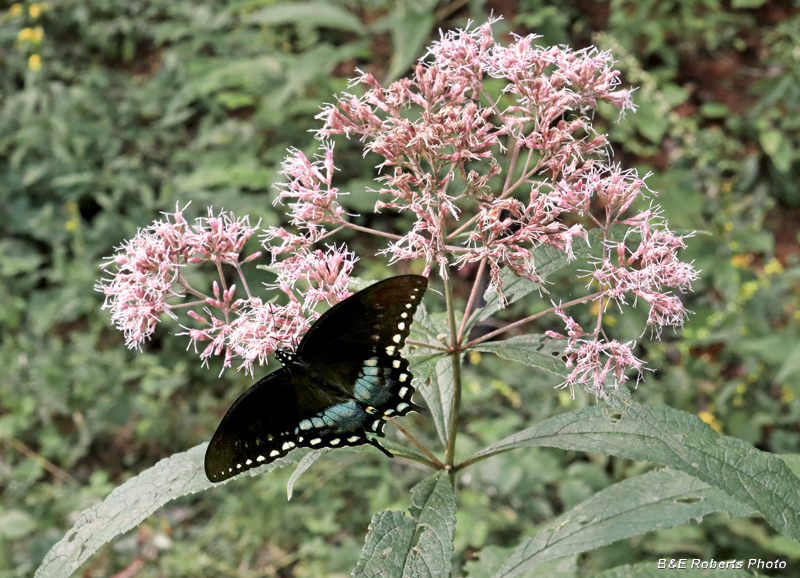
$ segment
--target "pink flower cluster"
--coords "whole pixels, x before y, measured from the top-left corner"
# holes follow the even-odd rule
[[[174,297],[179,298],[192,291],[182,274],[182,268],[189,263],[213,262],[218,265],[239,263],[239,256],[246,242],[256,229],[249,226],[247,218],[238,221],[224,212],[215,217],[210,210],[207,218],[197,219],[194,225],[189,225],[183,216],[183,210],[177,207],[175,213],[166,215],[166,220],[159,220],[119,248],[117,253],[102,265],[104,269],[112,272],[113,276],[100,282],[96,288],[106,295],[104,306],[112,311],[112,321],[124,332],[128,347],[138,347],[149,338],[162,315],[175,316],[167,300]],[[258,257],[255,253],[250,259]]]
[[[170,222],[159,222],[125,245],[106,267],[116,266],[115,276],[101,285],[116,324],[124,330],[129,346],[140,346],[162,314],[175,315],[167,301],[189,293],[201,298],[204,310],[190,314],[202,327],[186,331],[194,342],[208,342],[201,356],[224,355],[226,368],[235,354],[248,372],[277,348],[298,340],[309,327],[319,302],[335,303],[349,296],[348,281],[356,259],[344,246],[317,247],[344,228],[384,237],[390,262],[422,258],[426,276],[435,263],[445,279],[451,268],[477,263],[476,289],[488,269],[489,287],[503,301],[502,271],[507,269],[538,284],[546,282],[536,261],[538,247],[549,246],[573,260],[577,241],[585,250],[593,228],[599,242],[585,274],[595,293],[569,303],[644,301],[650,308],[648,324],[657,337],[664,325],[682,326],[688,313],[673,291],[688,292],[698,272],[677,257],[686,237],[671,234],[655,206],[635,213],[636,201],[653,197],[637,173],[608,163],[608,138],[593,129],[592,115],[601,101],[624,110],[633,108],[630,90],[622,90],[609,52],[537,46],[535,36],[516,37],[507,47],[494,39],[491,21],[482,26],[449,32],[434,44],[408,77],[384,86],[369,73],[360,73],[350,87],[361,86],[361,95],[345,93],[321,111],[320,153],[312,158],[292,148],[282,166],[277,203],[288,205],[289,227],[270,227],[262,238],[278,280],[270,288],[285,296],[286,305],[265,302],[251,295],[239,265],[242,246],[255,229],[222,213],[189,227],[177,211]],[[376,187],[382,196],[374,210],[405,212],[413,216],[413,226],[400,234],[372,229],[352,222],[342,205],[344,193],[335,185],[333,135],[357,136],[365,151],[380,155]],[[568,324],[568,360],[575,367],[565,385],[582,385],[598,394],[608,378],[622,384],[626,369],[642,370],[642,362],[632,355],[632,345],[605,338],[602,307],[594,330],[587,333],[558,307],[553,309]],[[221,273],[209,296],[191,287],[180,272],[187,263],[212,261]],[[234,266],[247,297],[236,299],[236,285],[227,287],[221,266]],[[476,300],[471,297],[464,315],[468,317]],[[464,345],[464,334],[452,338]]]
[[[178,209],[139,233],[102,266],[112,276],[100,282],[96,288],[107,296],[103,307],[111,310],[113,323],[125,334],[127,346],[138,349],[152,334],[163,314],[175,318],[178,309],[202,306],[201,312],[189,308],[186,314],[199,324],[199,328],[187,328],[185,333],[193,343],[206,342],[200,356],[206,363],[211,356],[223,356],[223,368],[230,367],[234,355],[242,359],[242,367],[251,374],[256,360],[264,364],[269,354],[300,339],[315,318],[314,306],[321,301],[335,303],[349,296],[348,281],[355,259],[348,251],[332,247],[325,251],[298,250],[292,257],[280,262],[278,279],[274,286],[288,298],[286,306],[265,302],[251,294],[240,265],[262,256],[260,251],[242,259],[244,244],[259,228],[249,226],[248,218],[238,219],[225,212],[198,219],[191,226],[184,217],[182,209]],[[214,263],[219,280],[212,283],[210,295],[194,287],[182,272],[188,264],[198,265],[206,262]],[[223,266],[234,267],[247,297],[236,299],[237,284],[227,286]],[[186,303],[186,295],[197,298]],[[296,286],[299,281],[305,282],[305,288]]]
[[[633,355],[634,342],[621,343],[616,340],[605,340],[584,332],[583,328],[559,306],[555,306],[555,312],[565,324],[567,330],[566,367],[575,367],[561,385],[569,388],[573,398],[575,385],[583,385],[587,390],[601,396],[610,373],[614,380],[613,387],[626,383],[628,378],[624,372],[632,367],[640,377],[644,366],[644,362]],[[548,331],[547,336],[555,338],[565,338],[557,332]]]
[[[490,265],[492,288],[501,291],[500,270],[504,266],[534,281],[538,280],[530,249],[543,244],[553,245],[571,254],[572,239],[587,235],[581,226],[565,226],[561,214],[575,207],[558,202],[564,193],[578,194],[575,184],[581,175],[595,171],[607,145],[606,136],[594,134],[587,112],[603,100],[624,109],[631,108],[630,91],[618,90],[618,72],[611,68],[611,55],[591,49],[576,52],[564,47],[535,47],[535,36],[518,37],[509,47],[494,41],[490,22],[474,30],[458,30],[447,34],[429,50],[429,60],[416,66],[411,78],[401,79],[384,88],[370,73],[353,80],[367,89],[361,97],[346,93],[320,115],[326,124],[319,132],[321,138],[336,134],[355,135],[365,142],[365,149],[383,156],[380,192],[393,199],[379,202],[375,210],[386,208],[414,213],[415,227],[387,248],[395,260],[423,258],[429,263],[438,261],[445,275],[448,257],[454,256],[454,265],[485,261]],[[488,92],[486,80],[487,76],[505,81],[502,91]],[[498,159],[507,150],[506,182],[495,182],[502,169]],[[520,199],[518,192],[526,184],[530,192]],[[457,238],[466,239],[454,247]]]

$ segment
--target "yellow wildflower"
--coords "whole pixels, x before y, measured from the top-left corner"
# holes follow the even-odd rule
[[[775,275],[779,274],[783,272],[783,267],[781,263],[777,259],[773,258],[764,266],[764,272],[768,275]]]
[[[32,42],[37,44],[40,43],[44,35],[43,29],[40,26],[35,28],[27,28],[21,29],[18,33],[17,42],[22,43],[28,41]]]
[[[731,260],[732,263],[735,267],[743,269],[749,267],[753,260],[753,254],[737,254],[732,257]]]
[[[718,421],[714,415],[710,411],[703,411],[699,412],[698,416],[705,422],[713,428],[717,433],[721,433],[721,427]]]

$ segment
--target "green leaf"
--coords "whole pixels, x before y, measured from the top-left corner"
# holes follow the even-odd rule
[[[477,559],[469,560],[465,565],[466,574],[470,578],[490,578],[512,553],[515,549],[495,546],[486,546],[479,551]],[[578,575],[577,556],[573,555],[564,558],[538,564],[534,570],[524,571],[518,576],[521,578],[539,578],[543,576],[550,578],[573,578]]]
[[[540,531],[535,537],[523,541],[495,574],[493,578],[508,578],[537,567],[539,563],[587,551],[651,531],[686,524],[715,511],[726,511],[736,518],[751,515],[753,510],[738,500],[687,474],[669,469],[663,469],[620,482],[599,492],[554,520]]]
[[[207,442],[186,451],[168,457],[114,489],[104,501],[83,511],[74,525],[48,552],[35,574],[35,578],[49,578],[68,577],[102,546],[121,534],[135,527],[163,505],[179,497],[206,490],[214,486],[230,482],[232,478],[218,484],[212,484],[205,476],[203,463]],[[282,467],[299,460],[307,453],[294,450],[284,457],[264,466],[248,471],[251,476]]]
[[[331,448],[325,448],[318,450],[313,450],[305,455],[298,463],[295,470],[290,477],[287,483],[287,500],[291,500],[293,493],[293,489],[295,484],[301,475],[306,471],[320,458],[326,453],[330,451]]]
[[[549,338],[543,335],[530,334],[512,337],[503,341],[485,342],[469,348],[471,350],[493,353],[501,358],[540,368],[562,377],[566,377],[567,373],[561,359],[565,346],[565,340]]]
[[[790,353],[783,358],[783,362],[776,374],[774,380],[779,383],[787,381],[789,378],[793,378],[800,373],[800,345],[794,347]],[[796,387],[795,390],[796,394],[800,392],[800,387]]]
[[[617,567],[595,575],[593,578],[752,578],[753,574],[749,570],[732,568],[720,569],[711,569],[691,568],[691,564],[696,560],[698,565],[704,562],[711,563],[709,559],[685,559],[686,568],[682,569],[666,567],[660,569],[655,562],[647,562],[634,565],[626,565]],[[671,559],[665,559],[664,564],[678,563]],[[729,562],[732,560],[718,560],[716,564]]]
[[[254,95],[268,83],[280,79],[283,60],[273,55],[236,58],[211,58],[194,61],[192,79],[186,82],[176,99],[180,102],[193,100],[199,96],[207,96],[221,92],[242,89],[249,90]],[[163,118],[160,123],[166,123]]]
[[[355,58],[364,51],[367,45],[362,42],[352,42],[341,46],[321,45],[302,53],[295,55],[286,55],[285,60],[286,76],[273,92],[268,93],[264,103],[270,110],[282,109],[303,96],[309,86],[313,86],[319,79],[330,75],[332,71],[338,64]]]
[[[620,456],[635,460],[661,464],[683,471],[724,491],[760,512],[775,529],[794,540],[800,538],[800,481],[779,457],[758,450],[746,442],[733,438],[720,436],[704,422],[694,415],[664,406],[648,406],[633,402],[627,389],[621,388],[610,396],[610,407],[590,407],[551,418],[492,445],[478,453],[475,457],[486,456],[513,448],[529,446],[548,446]]]
[[[784,454],[779,457],[785,462],[792,472],[796,476],[800,477],[800,454]]]
[[[37,525],[35,520],[28,512],[18,509],[9,509],[0,513],[0,541],[11,541],[23,538],[35,530]]]
[[[701,105],[700,112],[707,118],[723,119],[731,114],[729,107],[722,103],[716,102],[709,102]]]
[[[414,384],[427,403],[442,443],[446,448],[448,436],[453,397],[452,363],[446,353],[420,348],[408,357],[411,370],[415,377]],[[430,315],[422,302],[415,315],[411,330],[410,339],[439,345],[438,335],[448,333],[449,329],[446,317],[438,315]]]
[[[743,9],[754,9],[762,7],[765,4],[766,0],[732,0],[731,7],[738,10]]]
[[[228,109],[233,110],[243,107],[254,105],[256,101],[254,96],[243,92],[235,91],[222,91],[216,95],[217,100]]]
[[[450,575],[454,550],[453,541],[456,519],[456,503],[449,477],[445,471],[441,471],[422,481],[411,490],[412,504],[408,517],[404,512],[387,510],[373,516],[360,559],[352,574],[353,578],[379,577],[384,578],[431,578]]]
[[[786,173],[790,170],[794,156],[794,151],[790,140],[785,137],[782,131],[778,130],[767,130],[760,133],[759,139],[761,146],[774,163],[776,168],[782,173]]]
[[[452,414],[452,407],[454,391],[453,386],[452,361],[449,356],[443,353],[429,353],[409,357],[409,366],[415,377],[414,382],[416,389],[424,398],[433,418],[437,431],[444,447],[446,447],[449,439],[449,426]]]
[[[433,10],[416,11],[409,9],[407,4],[402,2],[397,4],[392,12],[387,17],[392,40],[392,56],[386,76],[386,83],[395,80],[406,72],[422,55],[425,45],[429,39],[435,23],[435,16]]]
[[[383,438],[379,442],[393,454],[397,457],[401,457],[426,464],[431,460],[416,449],[404,444],[393,441],[389,439]],[[354,447],[352,451],[361,451],[356,448],[368,448],[381,455],[383,455],[381,451],[369,444]]]
[[[443,333],[437,325],[432,317],[428,313],[423,301],[419,306],[414,318],[414,322],[411,328],[409,339],[417,341],[427,342],[433,344],[438,344],[437,334]]]
[[[73,173],[53,178],[50,183],[54,187],[63,187],[68,188],[86,184],[93,184],[97,178],[97,174],[87,171],[85,172]]]
[[[334,28],[354,32],[364,36],[367,30],[357,17],[343,8],[329,2],[300,2],[291,4],[279,4],[266,7],[246,17],[245,21],[265,25],[293,24],[302,27],[321,28]]]

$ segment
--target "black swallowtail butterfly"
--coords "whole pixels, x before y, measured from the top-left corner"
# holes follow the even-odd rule
[[[414,314],[427,287],[427,277],[406,274],[378,282],[330,308],[312,325],[294,352],[279,350],[275,353],[283,367],[258,381],[235,400],[218,427],[205,454],[205,472],[211,483],[221,481],[284,456],[295,447],[332,448],[370,443],[388,455],[392,456],[372,435],[382,436],[386,418],[403,415],[421,409],[411,401],[414,390],[407,360],[399,354],[409,333]]]

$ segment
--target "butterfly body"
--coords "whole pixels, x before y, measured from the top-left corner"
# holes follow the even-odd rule
[[[414,392],[407,360],[399,354],[409,333],[414,313],[427,287],[427,278],[419,276],[407,275],[388,279],[370,286],[332,307],[317,320],[302,339],[295,352],[280,349],[275,354],[283,367],[261,379],[237,399],[225,415],[210,443],[205,456],[205,472],[210,481],[217,482],[282,457],[296,447],[342,447],[370,443],[391,456],[372,436],[382,436],[385,419],[418,410],[411,398]]]

